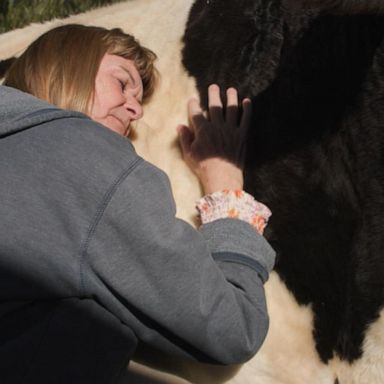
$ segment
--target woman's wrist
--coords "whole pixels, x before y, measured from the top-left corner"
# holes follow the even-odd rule
[[[208,195],[218,191],[227,190],[243,190],[243,173],[241,169],[235,165],[223,159],[217,158],[210,158],[200,162],[198,171],[197,173],[203,188],[204,194]]]

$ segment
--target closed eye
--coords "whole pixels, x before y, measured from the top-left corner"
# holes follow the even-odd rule
[[[125,88],[127,83],[125,81],[118,79],[121,89],[122,90],[126,89]]]

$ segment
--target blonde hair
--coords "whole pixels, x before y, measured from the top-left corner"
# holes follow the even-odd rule
[[[16,59],[7,72],[5,76],[4,84],[27,92],[62,108],[86,113],[93,95],[96,75],[102,58],[106,53],[120,56],[133,61],[142,79],[143,85],[143,102],[147,101],[153,93],[157,80],[157,72],[154,66],[156,55],[150,50],[141,46],[134,37],[117,28],[110,30],[100,27],[69,24],[49,30],[32,43],[20,57]]]

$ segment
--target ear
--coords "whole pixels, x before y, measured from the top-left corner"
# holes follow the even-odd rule
[[[381,0],[283,0],[283,4],[288,8],[314,9],[318,10],[322,13],[344,15],[361,13],[370,14],[384,14],[384,2]]]
[[[0,79],[4,78],[6,73],[9,69],[13,63],[16,59],[16,57],[12,57],[4,60],[0,60]]]

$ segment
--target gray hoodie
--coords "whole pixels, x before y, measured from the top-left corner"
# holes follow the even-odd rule
[[[92,121],[82,114],[58,109],[31,96],[4,86],[0,86],[0,372],[0,383],[113,383],[133,355],[139,341],[168,354],[224,364],[243,362],[253,356],[260,347],[266,335],[268,320],[263,284],[274,263],[274,253],[266,241],[247,223],[233,219],[217,220],[196,230],[187,223],[175,217],[175,205],[167,176],[160,170],[139,157],[128,140]]]

